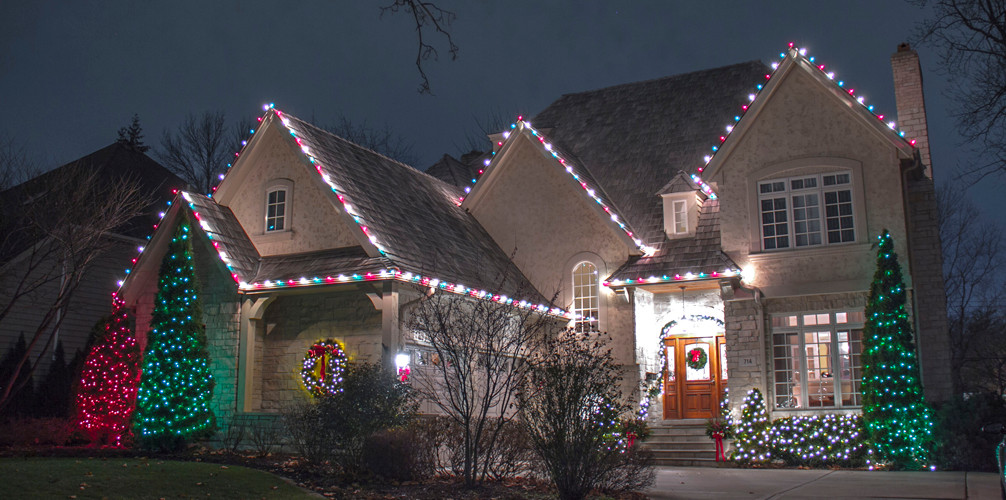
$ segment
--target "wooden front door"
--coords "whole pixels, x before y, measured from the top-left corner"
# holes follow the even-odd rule
[[[666,338],[664,342],[666,365],[664,376],[664,419],[700,418],[707,419],[717,415],[722,392],[726,385],[726,373],[723,336],[712,337],[686,337]],[[703,367],[696,369],[689,366],[686,361],[690,353],[698,351],[705,353],[706,362]]]

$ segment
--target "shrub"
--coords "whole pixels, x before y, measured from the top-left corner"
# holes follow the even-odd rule
[[[996,471],[996,446],[1000,439],[1001,435],[982,432],[982,425],[997,423],[1006,423],[1006,406],[1000,396],[987,393],[979,393],[965,399],[959,397],[946,402],[937,410],[936,441],[934,460],[938,467],[942,469],[977,471]]]
[[[70,418],[22,418],[20,419],[12,419],[0,425],[0,446],[14,446],[18,447],[33,446],[64,446],[79,437],[75,434],[76,426]]]
[[[593,488],[609,488],[613,490],[638,489],[651,484],[653,479],[651,462],[645,453],[638,453],[628,446],[621,419],[630,414],[633,408],[623,397],[619,388],[621,367],[616,364],[608,346],[609,338],[604,335],[567,332],[546,341],[545,348],[533,355],[529,361],[531,368],[522,382],[518,400],[519,413],[544,472],[554,483],[561,499],[583,499]]]
[[[450,461],[446,452],[448,440],[451,436],[458,436],[453,430],[449,418],[442,416],[427,415],[415,418],[407,427],[412,433],[417,446],[416,452],[418,461],[417,466],[418,472],[421,477],[432,477],[450,468]]]
[[[397,377],[377,364],[351,364],[346,371],[339,392],[318,398],[295,409],[287,415],[286,423],[294,448],[309,461],[317,463],[333,459],[345,472],[354,473],[361,471],[365,439],[379,431],[407,424],[415,414],[416,406],[408,386],[401,383]]]
[[[422,443],[417,442],[414,430],[403,428],[381,430],[365,439],[362,455],[363,463],[367,470],[376,475],[389,479],[403,481],[423,479],[428,471],[423,462],[422,449]]]
[[[816,467],[830,465],[853,467],[865,465],[867,451],[865,430],[862,415],[826,415],[798,416],[774,420],[768,432],[772,458],[782,459],[787,465]]]
[[[732,458],[740,462],[760,462],[769,460],[771,456],[770,444],[768,436],[769,423],[764,400],[761,393],[758,389],[752,389],[745,398],[742,404],[742,411],[740,420],[737,425],[736,430],[735,450],[732,454]]]

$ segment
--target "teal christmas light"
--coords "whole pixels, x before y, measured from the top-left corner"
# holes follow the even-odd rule
[[[136,438],[147,448],[176,449],[191,440],[211,435],[215,428],[214,415],[209,406],[214,382],[209,367],[209,360],[199,287],[193,266],[191,222],[184,215],[173,236],[160,268],[158,292],[155,299],[147,346],[144,354],[134,427]]]
[[[891,236],[886,229],[878,238],[877,268],[873,280],[866,308],[866,323],[864,331],[862,361],[863,418],[872,447],[871,466],[879,465],[894,469],[918,469],[929,468],[929,453],[933,440],[933,413],[924,400],[911,324],[906,309],[906,294],[900,267]]]

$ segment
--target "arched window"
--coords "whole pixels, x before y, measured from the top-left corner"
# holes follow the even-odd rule
[[[574,327],[577,332],[593,331],[597,330],[599,326],[598,318],[599,314],[599,292],[598,288],[599,282],[597,267],[592,263],[584,261],[577,264],[573,269],[572,275],[573,311],[577,317],[574,321]]]
[[[279,179],[271,182],[266,190],[265,211],[265,222],[264,233],[289,231],[291,226],[291,213],[293,189],[293,182],[285,179]]]

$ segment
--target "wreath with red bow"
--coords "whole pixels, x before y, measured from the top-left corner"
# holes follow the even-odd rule
[[[708,361],[708,357],[704,349],[698,348],[692,348],[686,355],[686,363],[689,368],[696,370],[700,370],[704,368]]]
[[[329,395],[341,391],[340,385],[343,380],[343,375],[346,369],[347,358],[343,346],[336,340],[329,339],[315,343],[309,348],[302,365],[301,376],[304,385],[311,394],[317,397]]]

